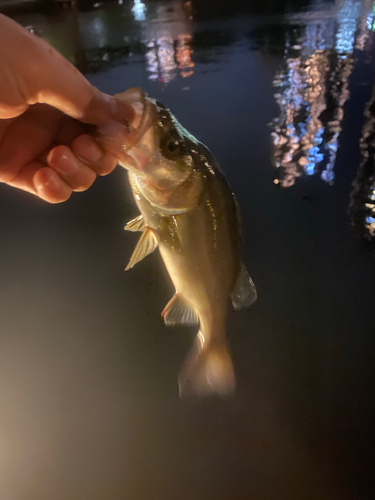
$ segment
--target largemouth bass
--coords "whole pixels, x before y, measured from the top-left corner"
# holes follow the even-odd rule
[[[125,230],[143,232],[126,269],[131,268],[158,247],[167,270],[175,288],[175,294],[167,304],[162,313],[166,325],[187,324],[200,326],[193,349],[187,358],[179,376],[180,395],[207,395],[213,393],[224,395],[232,393],[235,387],[235,378],[225,334],[228,306],[230,300],[235,309],[249,306],[257,299],[256,289],[242,262],[242,246],[241,225],[236,200],[224,176],[211,152],[180,125],[172,113],[160,103],[151,99],[140,89],[134,88],[116,96],[135,107],[136,117],[131,126],[131,132],[125,135],[105,133],[99,136],[102,146],[118,158],[120,164],[128,170],[131,189],[141,214],[126,225]]]

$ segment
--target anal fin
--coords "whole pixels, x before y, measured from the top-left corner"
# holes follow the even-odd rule
[[[128,231],[135,232],[140,231],[144,231],[146,227],[145,221],[144,220],[143,215],[139,215],[139,216],[131,220],[125,225],[124,229]]]
[[[249,307],[256,301],[257,297],[257,293],[255,285],[248,273],[244,265],[245,264],[241,264],[241,269],[233,290],[231,294],[231,300],[235,309],[237,310],[243,308]]]
[[[170,326],[178,324],[193,325],[199,325],[199,319],[198,315],[195,310],[191,308],[183,298],[176,292],[164,309],[162,313],[163,318],[166,325]]]
[[[146,228],[144,231],[135,248],[128,264],[125,269],[126,271],[134,267],[135,264],[139,262],[144,258],[151,253],[157,248],[158,244],[157,240],[153,232],[150,228]]]

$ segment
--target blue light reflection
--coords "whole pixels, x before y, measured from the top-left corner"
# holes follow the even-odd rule
[[[283,67],[278,71],[274,80],[275,92],[274,96],[279,108],[279,116],[271,122],[274,164],[278,169],[278,177],[275,182],[286,188],[293,185],[298,176],[319,174],[323,182],[332,183],[335,177],[334,170],[344,114],[344,106],[349,97],[348,83],[354,65],[353,50],[367,50],[367,44],[373,19],[373,1],[337,0],[331,11],[315,18],[305,18],[299,29],[290,30],[286,37]]]

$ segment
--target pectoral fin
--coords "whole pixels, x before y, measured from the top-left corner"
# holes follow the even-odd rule
[[[163,318],[166,325],[170,326],[178,324],[193,325],[199,325],[199,318],[197,313],[182,299],[177,292],[175,294],[165,307],[162,313]]]
[[[153,232],[150,228],[146,228],[137,244],[135,249],[126,268],[125,269],[126,271],[134,267],[135,264],[139,262],[145,257],[151,253],[157,248],[158,244],[157,240]]]
[[[231,298],[233,305],[236,310],[243,308],[250,307],[254,303],[257,298],[257,293],[256,288],[244,265],[242,263],[240,272],[237,280],[233,290],[231,294]]]
[[[139,216],[135,218],[128,222],[124,228],[125,230],[133,232],[142,231],[144,231],[146,227],[143,215],[139,215]]]

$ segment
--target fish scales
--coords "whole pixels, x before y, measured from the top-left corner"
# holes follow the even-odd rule
[[[231,394],[235,386],[234,372],[225,336],[228,303],[231,299],[235,308],[246,307],[252,304],[256,298],[256,289],[242,262],[242,230],[236,201],[230,187],[211,152],[182,127],[170,112],[159,103],[150,99],[139,89],[131,89],[118,97],[134,105],[139,117],[131,133],[115,143],[110,137],[104,135],[100,137],[103,146],[117,156],[121,165],[128,169],[130,183],[134,198],[143,218],[139,217],[128,223],[127,227],[141,227],[143,231],[140,243],[131,259],[131,267],[158,246],[163,260],[176,292],[163,311],[165,323],[171,325],[180,323],[200,325],[195,344],[180,373],[179,384],[181,395]]]

